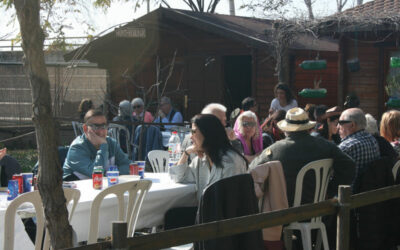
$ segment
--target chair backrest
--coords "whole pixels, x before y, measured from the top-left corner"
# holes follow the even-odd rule
[[[148,153],[148,158],[154,173],[163,172],[168,172],[169,155],[168,151],[158,150],[153,150]]]
[[[84,133],[83,128],[83,123],[76,121],[72,121],[72,123],[71,121],[74,132],[75,136],[78,136],[83,134]]]
[[[150,188],[153,183],[149,180],[141,180],[137,181],[133,181],[119,184],[106,188],[97,195],[93,201],[91,206],[89,235],[88,240],[88,244],[96,243],[98,234],[99,214],[100,207],[101,203],[106,196],[110,194],[115,194],[117,198],[118,202],[118,220],[128,222],[128,237],[132,237],[135,229],[136,223],[141,205],[146,194]],[[128,191],[128,198],[127,209],[125,209],[125,204],[124,193]]]
[[[304,166],[299,172],[296,179],[295,195],[294,200],[293,206],[301,206],[302,196],[303,180],[304,176],[309,170],[313,170],[315,174],[315,184],[314,203],[325,200],[327,190],[328,182],[332,172],[333,159],[323,159],[321,160],[313,161]]]
[[[35,250],[50,249],[50,239],[49,234],[46,228],[46,234],[42,249],[42,243],[44,228],[45,226],[44,221],[45,223],[44,211],[39,191],[36,191],[25,193],[19,196],[12,201],[7,208],[5,215],[4,228],[4,249],[12,250],[14,247],[14,227],[15,215],[17,211],[21,204],[26,203],[31,203],[34,207],[36,215],[36,231],[35,246]],[[69,214],[69,220],[71,220],[74,211],[80,197],[80,191],[76,189],[64,188],[64,193],[66,200],[67,206],[73,200],[73,205]]]
[[[108,135],[116,140],[118,143],[122,148],[126,148],[126,152],[130,159],[130,155],[131,147],[130,148],[131,142],[130,132],[125,126],[118,124],[110,123],[108,126]],[[124,136],[121,136],[121,131],[123,131]],[[121,141],[121,139],[123,140],[125,141]]]
[[[68,216],[69,221],[71,221],[74,211],[78,202],[80,198],[81,193],[80,192],[78,189],[67,188],[63,188],[64,194],[66,201],[66,205],[70,204],[70,202],[72,202],[72,206],[70,211],[69,212],[69,218]],[[45,250],[50,249],[50,235],[47,228],[46,227],[46,232],[44,241],[43,245],[43,249]]]
[[[207,187],[204,191],[199,206],[198,219],[198,223],[204,223],[226,219],[254,214],[258,213],[258,202],[254,190],[254,183],[250,174],[241,174],[220,179]],[[229,250],[250,249],[255,250],[260,249],[264,249],[261,230],[255,230],[255,231],[243,233],[231,236],[203,241],[197,242],[199,249],[231,249]]]
[[[34,206],[36,214],[36,231],[35,246],[35,250],[39,250],[42,249],[42,243],[44,228],[44,222],[45,220],[44,215],[44,211],[40,196],[39,191],[35,191],[31,192],[25,193],[16,198],[9,204],[5,213],[4,220],[4,225],[2,225],[4,228],[4,238],[3,249],[12,250],[14,249],[14,227],[15,217],[17,210],[21,204],[26,203],[30,203]]]
[[[394,181],[396,181],[396,179],[399,167],[400,167],[400,160],[398,160],[395,164],[392,169],[392,172],[394,177]]]

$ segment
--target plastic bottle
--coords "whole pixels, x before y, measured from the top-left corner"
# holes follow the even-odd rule
[[[176,162],[180,159],[181,155],[181,144],[180,139],[176,131],[173,131],[171,136],[169,140],[168,146],[169,158],[170,162]]]

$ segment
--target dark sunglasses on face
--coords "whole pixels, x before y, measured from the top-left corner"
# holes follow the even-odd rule
[[[256,123],[254,122],[244,122],[242,123],[243,127],[255,127]]]
[[[135,105],[137,106],[133,106],[133,109],[137,109],[143,107],[140,105]]]
[[[349,120],[339,120],[338,123],[340,125],[342,125],[353,122]]]
[[[93,124],[89,123],[86,125],[90,127],[94,130],[98,130],[107,129],[108,125],[106,124]]]

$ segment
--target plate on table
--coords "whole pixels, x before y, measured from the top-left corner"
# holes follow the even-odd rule
[[[122,183],[131,181],[140,180],[140,176],[138,175],[123,175],[119,176],[119,182]]]

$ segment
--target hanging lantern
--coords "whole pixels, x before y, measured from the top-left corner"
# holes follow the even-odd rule
[[[307,70],[319,70],[326,69],[327,67],[327,61],[325,60],[305,60],[299,65],[302,69]]]
[[[347,65],[349,71],[352,72],[358,72],[360,69],[360,62],[358,58],[354,58],[346,61]]]
[[[393,68],[400,68],[400,57],[391,57],[390,60],[390,67]]]

